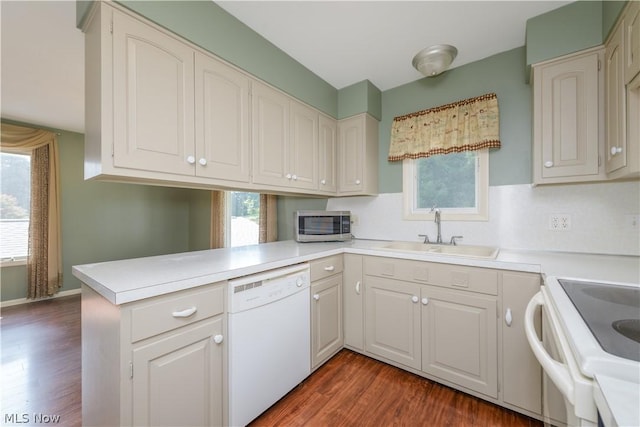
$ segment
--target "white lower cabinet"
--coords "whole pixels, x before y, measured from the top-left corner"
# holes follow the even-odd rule
[[[225,400],[226,322],[224,304],[225,284],[214,284],[120,305],[113,304],[84,284],[82,288],[82,425],[101,426],[219,426],[226,423],[224,405]]]
[[[222,336],[223,326],[223,319],[219,317],[204,322],[172,336],[155,340],[147,344],[135,347],[133,351],[133,424],[137,426],[218,426],[223,424],[222,391],[222,347],[211,337]]]
[[[420,369],[421,364],[420,351],[420,305],[418,304],[420,292],[420,286],[415,284],[365,275],[365,347],[366,351],[416,369]]]
[[[363,256],[354,254],[344,254],[343,289],[343,296],[344,308],[343,312],[344,328],[344,342],[345,346],[353,350],[364,351],[364,296],[363,273]]]
[[[497,344],[496,301],[495,297],[476,295],[459,291],[441,289],[431,286],[424,286],[421,290],[422,322],[422,370],[428,374],[497,399]]]
[[[312,370],[316,369],[342,348],[344,344],[343,320],[343,255],[337,255],[315,260],[310,263],[311,287],[311,305],[310,309],[311,315],[311,364]]]
[[[541,278],[539,274],[524,273],[507,271],[502,273],[502,320],[500,329],[502,334],[502,359],[501,363],[502,373],[501,385],[502,401],[514,409],[527,411],[532,415],[540,415],[542,411],[542,368],[533,353],[526,339],[524,328],[524,314],[528,303],[535,294],[540,291],[541,283]],[[541,317],[539,312],[536,318],[536,327],[541,328]]]
[[[380,257],[349,255],[350,262],[346,262],[345,278],[345,327],[347,332],[345,343],[349,348],[360,350],[357,331],[363,326],[365,331],[364,353],[391,363],[445,384],[533,417],[542,418],[542,379],[541,368],[532,353],[525,336],[523,325],[524,311],[529,300],[540,289],[541,281],[540,275],[457,265]],[[364,280],[364,298],[349,289],[348,282]],[[352,308],[358,309],[364,301],[364,320],[358,311],[354,316],[347,311]]]

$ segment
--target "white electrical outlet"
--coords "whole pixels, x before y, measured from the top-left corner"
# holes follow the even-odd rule
[[[549,230],[558,231],[569,231],[571,228],[571,216],[568,214],[551,214],[549,217],[549,222],[548,226]]]
[[[627,228],[635,230],[638,230],[640,227],[640,215],[636,214],[628,214],[624,216],[624,222]]]

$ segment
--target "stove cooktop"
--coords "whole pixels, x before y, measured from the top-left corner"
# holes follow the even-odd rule
[[[558,281],[604,351],[616,356],[640,362],[640,288],[583,281],[563,279],[558,279]]]

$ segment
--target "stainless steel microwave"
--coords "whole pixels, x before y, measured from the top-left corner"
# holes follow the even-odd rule
[[[299,242],[347,241],[352,239],[351,230],[351,215],[350,211],[327,211],[306,210],[302,211],[296,211],[294,214],[294,228],[295,240]]]

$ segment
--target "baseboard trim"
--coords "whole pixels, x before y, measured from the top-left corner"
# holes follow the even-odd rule
[[[29,303],[58,298],[77,294],[81,294],[81,288],[76,288],[78,289],[73,289],[60,292],[50,297],[46,297],[37,299],[32,299],[22,298],[4,301],[0,302],[0,308]]]

